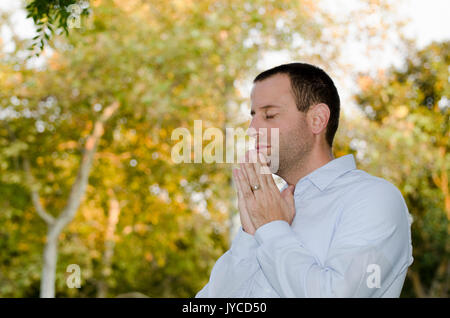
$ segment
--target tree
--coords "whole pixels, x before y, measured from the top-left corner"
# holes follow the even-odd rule
[[[32,18],[37,27],[36,32],[37,32],[29,49],[34,52],[33,56],[39,56],[43,51],[45,46],[52,38],[56,34],[63,32],[68,36],[70,28],[79,27],[80,19],[87,16],[91,13],[89,6],[89,1],[69,0],[28,0],[26,7],[27,13],[27,18]]]

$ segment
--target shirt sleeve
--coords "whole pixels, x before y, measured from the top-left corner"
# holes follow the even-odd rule
[[[220,257],[215,264],[212,269],[209,282],[197,293],[196,298],[217,297],[215,298],[236,297],[243,297],[241,291],[244,290],[250,279],[257,270],[259,266],[256,257],[256,249],[258,244],[253,235],[248,234],[240,227],[236,236],[232,243],[231,248]]]
[[[257,229],[255,237],[260,245],[257,250],[257,258],[265,275],[273,287],[281,297],[381,297],[397,277],[406,271],[408,266],[412,263],[412,249],[410,235],[409,213],[400,191],[388,182],[380,183],[366,187],[357,200],[353,199],[343,210],[335,225],[335,232],[325,260],[321,262],[305,245],[286,221],[274,221],[264,225]]]

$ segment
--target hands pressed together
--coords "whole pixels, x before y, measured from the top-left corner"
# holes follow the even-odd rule
[[[255,151],[249,151],[249,156],[250,160],[245,160],[245,163],[240,163],[240,168],[233,169],[233,178],[236,185],[238,197],[238,205],[242,227],[244,231],[252,235],[255,233],[258,228],[267,223],[277,220],[283,220],[291,224],[295,215],[295,210],[293,193],[295,188],[292,184],[281,192],[276,185],[269,168],[268,163],[264,155]]]

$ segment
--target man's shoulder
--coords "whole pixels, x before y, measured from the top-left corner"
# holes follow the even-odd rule
[[[359,227],[368,231],[372,231],[376,234],[379,229],[391,230],[400,227],[406,231],[406,226],[411,224],[411,218],[409,214],[408,208],[401,192],[393,183],[383,178],[375,176],[361,170],[355,169],[348,173],[340,181],[340,188],[338,191],[338,200],[342,209],[339,217],[341,224],[347,224],[351,228]]]
[[[344,200],[348,200],[355,203],[360,201],[376,203],[381,205],[385,202],[396,202],[402,205],[404,201],[401,191],[391,182],[383,178],[369,174],[365,171],[357,169],[353,169],[344,175],[335,183],[334,188],[338,190],[342,195],[340,197]]]
[[[400,192],[398,188],[391,182],[385,179],[368,173],[368,172],[358,169],[353,169],[342,176],[336,186],[342,188],[346,188],[347,191],[356,191],[356,192],[376,189],[396,192]]]

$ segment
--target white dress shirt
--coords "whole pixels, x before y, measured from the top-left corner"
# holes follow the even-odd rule
[[[209,281],[195,297],[272,297],[399,297],[408,267],[413,263],[410,228],[411,224],[410,214],[400,191],[390,182],[357,169],[353,155],[349,154],[333,160],[300,179],[296,185],[294,195],[296,214],[291,225],[284,221],[278,220],[267,223],[257,229],[254,236],[243,231],[241,226],[233,241],[230,249],[219,258],[212,269]]]

